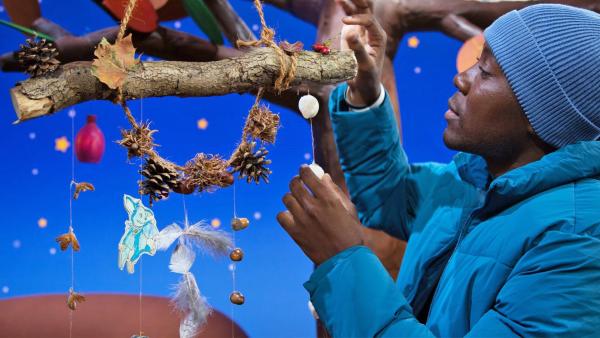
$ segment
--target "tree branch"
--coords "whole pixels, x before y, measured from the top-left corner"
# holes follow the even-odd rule
[[[323,11],[326,0],[265,0],[263,1],[290,13],[295,16],[304,21],[317,25]]]
[[[176,96],[182,97],[199,96],[211,96],[247,92],[258,87],[270,88],[279,74],[279,60],[276,52],[270,48],[259,48],[240,57],[211,62],[199,63],[170,61],[156,62],[145,62],[128,73],[122,91],[125,100],[143,97]],[[19,122],[50,114],[75,104],[96,99],[115,99],[117,92],[102,84],[91,72],[91,62],[75,62],[63,66],[56,72],[47,76],[29,79],[19,84],[10,91]],[[312,52],[303,52],[298,54],[297,70],[292,85],[306,83],[333,84],[353,78],[356,74],[357,68],[356,60],[352,52],[334,52],[327,56]]]
[[[445,34],[449,36],[457,39],[461,41],[465,41],[469,39],[482,33],[483,31],[480,27],[476,26],[465,18],[454,14],[450,14],[441,21],[441,26],[442,30]]]
[[[205,2],[217,20],[221,30],[234,47],[238,39],[248,41],[258,40],[257,39],[253,32],[248,27],[231,6],[228,0],[205,0]]]
[[[404,0],[400,1],[374,0],[374,11],[388,35],[388,44],[386,52],[392,60],[395,56],[400,42],[406,33],[418,31],[441,31],[462,40],[468,39],[475,32],[477,27],[482,30],[489,26],[496,19],[509,11],[526,7],[540,2],[531,0],[515,1],[449,0]],[[593,11],[600,12],[600,2],[596,0],[548,0],[544,3],[559,3],[588,9]],[[450,25],[455,25],[456,29],[452,29]]]

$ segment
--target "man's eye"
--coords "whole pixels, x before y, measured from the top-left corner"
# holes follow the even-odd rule
[[[488,72],[483,69],[483,67],[479,66],[479,69],[482,75],[482,76],[486,77],[491,76],[491,73]]]

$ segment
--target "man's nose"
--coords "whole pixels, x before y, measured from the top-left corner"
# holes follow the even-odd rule
[[[453,81],[455,86],[463,95],[467,95],[470,89],[471,84],[471,80],[469,74],[469,70],[463,72],[458,74],[454,77],[454,81]]]

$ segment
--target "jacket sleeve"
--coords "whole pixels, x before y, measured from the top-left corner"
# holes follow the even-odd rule
[[[387,92],[382,105],[363,112],[352,112],[344,99],[348,84],[342,84],[332,92],[329,103],[335,140],[341,165],[352,200],[356,206],[360,220],[366,226],[383,230],[400,239],[407,240],[411,232],[411,223],[416,196],[415,189],[411,189],[407,181],[410,170],[406,155],[401,145],[397,124],[392,106]]]
[[[600,281],[600,241],[592,237],[553,232],[546,235],[537,246],[527,252],[518,263],[497,296],[496,303],[472,328],[466,337],[543,337],[556,336],[579,337],[595,336],[600,330],[600,298],[598,292]],[[322,321],[333,337],[435,337],[427,327],[416,320],[408,303],[375,255],[366,247],[358,246],[347,249],[319,266],[305,285],[311,296],[311,300]]]

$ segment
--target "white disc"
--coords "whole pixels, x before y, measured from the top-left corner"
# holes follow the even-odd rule
[[[317,99],[312,95],[308,94],[309,95],[302,96],[299,101],[298,106],[300,111],[305,119],[310,119],[314,117],[318,114],[319,108],[319,103]]]
[[[323,169],[317,164],[313,162],[309,166],[310,168],[316,176],[320,179],[324,176],[325,173]]]

